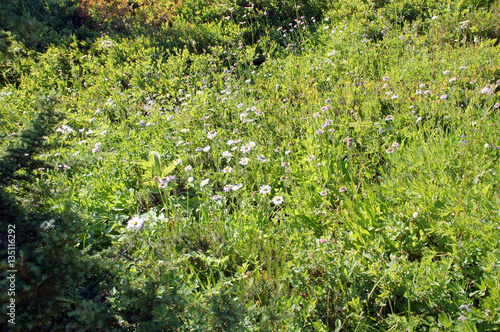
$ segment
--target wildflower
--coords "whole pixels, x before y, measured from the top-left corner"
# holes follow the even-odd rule
[[[324,191],[320,191],[319,194],[322,196],[326,196],[327,194],[327,190],[322,190]]]
[[[386,151],[388,154],[392,154],[393,153],[395,149],[391,147],[386,150]]]
[[[418,212],[415,211],[413,214],[413,218],[415,219],[418,218],[419,215]]]
[[[280,178],[281,181],[283,181],[287,179],[288,178],[284,175],[283,174]]]
[[[56,132],[59,132],[63,134],[63,135],[67,135],[74,131],[70,126],[63,124],[61,127],[61,128],[56,129]]]
[[[484,87],[484,88],[480,90],[481,94],[486,94],[491,95],[493,92],[491,88],[489,87]]]
[[[452,83],[456,81],[458,79],[455,77],[453,77],[449,79],[449,83]]]
[[[207,152],[212,148],[210,146],[207,146],[201,150],[205,151],[203,152]]]
[[[324,130],[322,129],[320,129],[315,132],[319,135],[322,135],[324,132]]]
[[[448,75],[450,72],[450,70],[447,70],[443,71],[444,76],[445,75]]]
[[[228,192],[232,190],[233,189],[233,185],[227,184],[229,185],[225,185],[223,189],[225,192]]]
[[[107,40],[103,40],[101,43],[101,46],[104,48],[108,48],[114,46],[114,43],[111,41]]]
[[[181,159],[177,159],[174,161],[174,165],[178,165],[183,161]]]
[[[427,84],[423,83],[419,85],[420,88],[424,88],[426,85]]]
[[[459,68],[460,70],[464,70],[467,68],[464,66],[460,66]]]
[[[242,158],[241,160],[240,158],[239,164],[244,166],[248,164],[249,160],[249,158]]]
[[[187,165],[184,169],[186,172],[190,172],[192,170],[192,166],[191,165]]]
[[[247,144],[247,145],[250,149],[256,147],[256,143],[252,141]]]
[[[208,139],[212,139],[216,137],[217,133],[216,131],[210,131],[209,133],[208,131],[207,137]]]
[[[96,153],[100,151],[101,143],[96,143],[93,149],[92,150],[93,153]]]
[[[222,154],[223,157],[227,158],[231,158],[232,156],[232,154],[228,151],[224,151]]]
[[[194,179],[193,177],[190,177],[186,180],[191,183]]]
[[[132,229],[139,230],[142,228],[144,221],[143,219],[138,216],[134,216],[131,220],[128,221],[127,226],[128,229]]]
[[[40,226],[40,228],[44,230],[45,231],[49,229],[54,228],[55,220],[53,219],[48,220],[50,221],[44,221]]]
[[[268,160],[265,156],[259,155],[258,157],[259,161],[263,162],[267,162]]]
[[[242,188],[243,187],[242,183],[238,183],[240,184],[234,185],[232,186],[232,190],[235,191],[236,191]]]
[[[226,174],[228,173],[231,173],[232,171],[232,167],[228,166],[227,166],[221,171]]]
[[[320,116],[320,114],[321,113],[317,112],[313,114],[313,118],[316,118]]]
[[[440,99],[443,100],[447,99],[449,97],[447,96],[449,95],[445,94],[441,96]]]
[[[259,192],[261,195],[265,195],[269,193],[270,193],[272,188],[268,185],[264,185],[259,188]]]
[[[389,81],[389,76],[384,76],[383,79],[383,81]]]
[[[221,198],[222,200],[222,196],[218,194],[216,194],[212,196],[212,200],[215,202],[220,200]]]
[[[398,142],[394,142],[393,144],[392,142],[392,147],[396,149],[397,148],[399,147],[399,143]]]
[[[276,147],[274,151],[277,153],[281,151],[281,147]]]
[[[347,192],[347,188],[345,186],[341,186],[339,189],[339,192],[343,193]]]
[[[319,242],[322,244],[326,242],[326,239],[322,238],[320,238]]]
[[[286,155],[290,154],[291,150],[286,150],[285,152],[285,156]]]
[[[386,116],[385,120],[387,121],[391,121],[395,118],[391,115],[387,115],[389,116]]]
[[[500,103],[495,103],[494,106],[494,108],[499,108],[500,107]]]
[[[206,180],[202,180],[200,183],[200,187],[203,187],[209,184],[210,180],[208,179],[204,179]]]
[[[275,196],[272,200],[272,203],[276,204],[274,205],[279,205],[283,203],[284,201],[283,197],[279,196]]]
[[[291,173],[291,169],[289,168],[288,167],[285,171],[285,173]]]
[[[431,91],[429,90],[425,90],[424,93],[425,95],[429,96],[431,93]]]
[[[140,121],[136,124],[141,127],[145,125],[143,124],[147,123],[143,120]]]
[[[484,146],[484,148],[488,149],[490,146],[487,142]]]
[[[252,149],[246,145],[245,145],[240,148],[241,152],[246,153],[247,153]]]

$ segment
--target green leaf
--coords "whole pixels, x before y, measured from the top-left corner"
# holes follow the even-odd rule
[[[171,165],[163,169],[163,171],[161,173],[161,177],[163,177],[169,174],[175,169],[175,165]]]
[[[155,152],[156,151],[151,151],[148,158],[149,162],[152,166],[154,169],[154,174],[155,172],[157,176],[162,176],[161,167],[161,161],[159,153]]]

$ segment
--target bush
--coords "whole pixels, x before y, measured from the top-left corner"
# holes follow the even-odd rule
[[[15,269],[15,295],[4,292],[0,295],[3,303],[8,303],[14,297],[16,307],[15,330],[23,331],[39,329],[60,330],[64,329],[85,330],[113,326],[114,321],[107,313],[105,305],[98,301],[94,290],[101,275],[98,262],[78,249],[79,235],[84,230],[84,224],[70,211],[71,190],[66,205],[58,212],[37,211],[37,207],[42,206],[39,201],[40,197],[29,199],[29,194],[22,203],[16,199],[12,193],[15,188],[24,188],[28,193],[32,187],[33,175],[43,164],[34,157],[45,146],[43,137],[51,133],[61,118],[57,103],[53,98],[49,97],[40,105],[41,110],[28,128],[21,132],[18,139],[9,145],[0,159],[0,220],[4,221],[14,231],[15,241],[15,268],[9,265],[9,269]],[[3,287],[8,288],[9,279],[4,278],[1,282]],[[2,257],[8,257],[6,250],[2,250]],[[6,267],[7,263],[3,261],[2,266]],[[3,237],[1,242],[7,242]]]

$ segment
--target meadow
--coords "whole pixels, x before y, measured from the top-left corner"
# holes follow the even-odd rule
[[[12,1],[0,8],[0,16],[16,12],[16,22],[2,26],[0,64],[0,196],[1,242],[6,243],[7,225],[16,225],[16,324],[10,324],[3,308],[0,326],[15,331],[500,331],[500,5],[499,1],[375,0],[329,1],[325,0],[131,1],[70,0]],[[8,269],[7,249],[2,245],[1,268]],[[2,303],[13,297],[2,290]],[[2,278],[2,287],[7,289],[9,280]]]

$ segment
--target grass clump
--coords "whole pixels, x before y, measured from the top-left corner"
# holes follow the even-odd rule
[[[322,331],[424,330],[428,331],[497,330],[499,316],[499,143],[498,138],[500,66],[495,31],[495,2],[352,1],[341,5],[310,1],[297,2],[173,3],[166,16],[157,15],[162,3],[137,2],[115,9],[124,2],[83,2],[100,37],[84,40],[76,36],[38,52],[13,37],[0,96],[2,194],[12,203],[9,222],[30,222],[34,225],[32,250],[47,250],[40,258],[63,252],[53,271],[68,271],[53,293],[39,293],[24,281],[26,296],[39,297],[51,303],[48,309],[32,308],[38,319],[26,319],[26,327],[166,331],[272,331],[289,330]],[[57,111],[50,122],[33,110],[41,95],[51,95]],[[46,262],[27,255],[24,262],[40,266],[34,275],[48,282],[57,282]],[[40,223],[53,219],[55,228],[39,232]],[[75,269],[81,260],[85,270]]]

